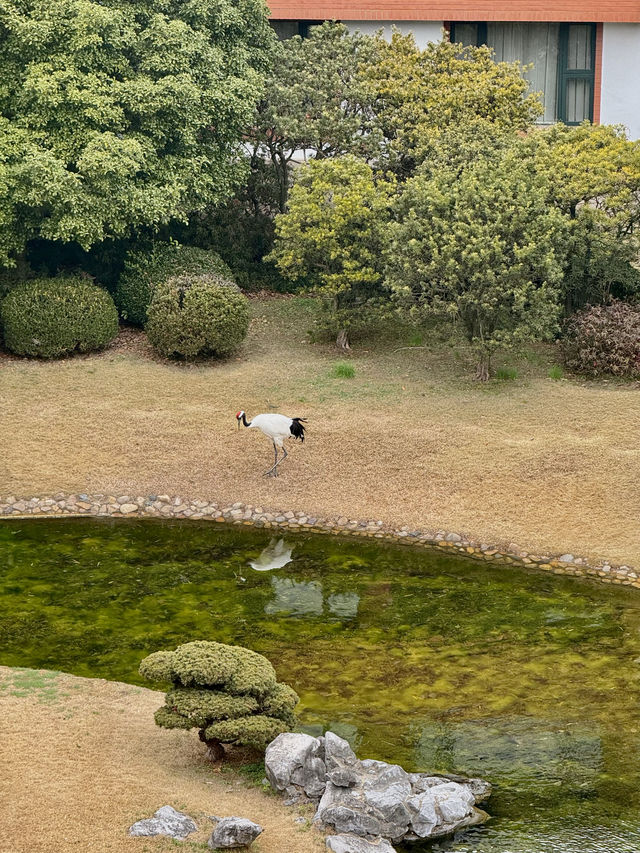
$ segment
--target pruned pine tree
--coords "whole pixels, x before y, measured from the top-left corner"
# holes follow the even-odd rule
[[[195,641],[181,645],[172,651],[158,651],[145,658],[140,665],[140,674],[154,682],[170,682],[172,686],[165,696],[165,703],[155,714],[156,724],[167,728],[198,729],[200,739],[206,744],[210,760],[219,760],[225,757],[224,744],[237,744],[262,750],[279,734],[292,728],[296,721],[294,710],[298,700],[297,694],[286,684],[277,682],[275,670],[265,657],[246,648],[207,641]]]

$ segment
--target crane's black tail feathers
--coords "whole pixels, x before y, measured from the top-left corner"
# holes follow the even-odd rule
[[[304,443],[305,427],[303,426],[303,422],[306,422],[307,418],[301,418],[297,417],[292,419],[292,423],[290,429],[292,436],[297,439],[299,438]]]

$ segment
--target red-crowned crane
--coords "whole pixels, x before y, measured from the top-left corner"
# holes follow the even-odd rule
[[[307,420],[299,417],[291,418],[281,414],[271,413],[264,413],[258,415],[247,423],[245,411],[239,411],[236,415],[239,430],[241,421],[247,428],[258,429],[273,442],[275,457],[274,465],[266,472],[264,476],[278,476],[277,466],[289,455],[284,446],[284,439],[291,436],[304,442],[305,430],[303,423]],[[283,455],[278,459],[278,448],[282,449]]]

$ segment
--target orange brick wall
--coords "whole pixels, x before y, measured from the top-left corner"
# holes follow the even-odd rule
[[[594,71],[594,91],[593,114],[593,124],[600,124],[602,85],[602,64],[603,42],[603,24],[599,23],[596,27],[595,60]]]
[[[456,21],[472,20],[487,21],[507,21],[640,22],[640,0],[477,0],[462,0],[456,3],[445,0],[370,0],[293,0],[268,0],[272,19],[294,20],[409,21],[413,20]]]

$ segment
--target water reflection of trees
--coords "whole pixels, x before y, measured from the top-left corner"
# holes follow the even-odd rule
[[[297,581],[291,578],[285,578],[274,576],[271,580],[274,596],[264,607],[264,612],[268,615],[283,613],[295,616],[322,616],[325,612],[341,619],[356,618],[358,611],[359,597],[355,592],[335,593],[324,598],[322,584],[318,581]]]

